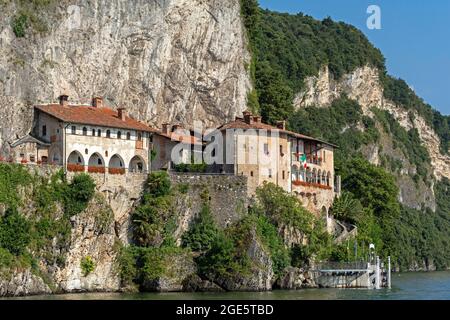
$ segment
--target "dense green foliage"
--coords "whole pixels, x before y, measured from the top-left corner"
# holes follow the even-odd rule
[[[284,244],[283,239],[279,235],[275,225],[270,222],[268,218],[264,215],[259,215],[255,217],[255,221],[257,233],[262,242],[270,253],[273,264],[273,269],[275,274],[278,275],[282,273],[285,268],[291,264],[291,259],[288,251]]]
[[[16,256],[20,255],[24,253],[31,240],[30,232],[31,228],[30,222],[16,211],[11,209],[6,212],[4,216],[0,218],[0,246]]]
[[[134,245],[127,247],[123,247],[119,248],[119,254],[117,260],[117,264],[123,285],[130,287],[137,287],[142,290],[147,290],[149,283],[150,285],[169,272],[171,266],[176,258],[183,257],[188,260],[192,252],[187,249],[177,247],[175,243],[173,235],[176,229],[176,220],[177,214],[174,210],[174,199],[179,195],[178,192],[185,193],[181,192],[180,188],[172,188],[169,176],[166,172],[154,172],[149,175],[147,182],[147,186],[140,205],[134,211],[131,217],[132,221]]]
[[[93,196],[95,185],[88,175],[75,176],[71,184],[67,182],[62,171],[57,172],[48,178],[30,172],[26,167],[13,164],[0,164],[0,202],[5,208],[5,214],[0,217],[0,249],[2,258],[0,258],[0,269],[6,269],[20,266],[36,268],[38,259],[43,259],[50,263],[61,265],[64,261],[64,254],[67,242],[70,238],[71,225],[70,217],[83,211]]]
[[[210,209],[208,205],[203,205],[202,209],[198,217],[194,222],[192,226],[183,236],[183,246],[190,247],[193,251],[200,252],[205,252],[211,249],[213,243],[219,231],[216,225],[210,212]]]
[[[286,256],[286,253],[276,244],[284,241],[279,238],[278,240],[274,239],[273,230],[266,224],[268,222],[273,225],[276,230],[290,229],[299,233],[303,238],[307,240],[307,244],[296,245],[292,248],[290,253],[293,266],[302,266],[307,265],[314,260],[326,260],[330,258],[333,251],[334,250],[330,235],[326,232],[323,220],[315,218],[314,215],[305,209],[297,197],[285,191],[281,188],[271,183],[266,183],[257,189],[258,206],[252,209],[262,219],[257,225],[267,232],[262,235],[262,239],[266,239],[266,245],[271,249],[273,262],[277,269],[280,270],[282,266],[286,266],[289,260]]]
[[[173,209],[173,194],[169,177],[167,172],[155,172],[150,174],[147,183],[147,189],[143,197],[140,205],[134,211],[131,217],[133,224],[133,237],[136,244],[142,247],[148,247],[162,244],[164,242],[174,242],[170,235],[175,227],[173,219],[177,216]]]

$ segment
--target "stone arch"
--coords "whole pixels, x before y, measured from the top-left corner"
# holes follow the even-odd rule
[[[69,155],[67,162],[69,164],[85,165],[85,163],[83,155],[78,151],[74,150]]]
[[[129,172],[139,173],[143,173],[146,172],[146,165],[144,160],[142,157],[135,155],[130,161],[129,166],[128,168]]]
[[[90,156],[88,164],[88,171],[94,173],[104,173],[105,171],[105,162],[103,158],[98,152],[94,153]]]
[[[85,164],[84,158],[80,152],[75,150],[70,153],[68,158],[67,161],[67,170],[73,172],[84,172]]]
[[[312,173],[310,168],[308,167],[306,170],[306,182],[310,183],[312,180]]]
[[[61,165],[63,164],[63,160],[62,153],[60,149],[60,148],[55,145],[54,145],[50,147],[49,151],[49,155],[48,160],[50,163],[50,164]]]
[[[299,180],[299,169],[297,165],[295,164],[294,164],[291,169],[291,180],[293,181],[295,181]]]
[[[125,172],[125,163],[122,157],[118,154],[114,154],[111,158],[109,162],[108,168],[110,168],[108,170],[110,174],[124,174]]]

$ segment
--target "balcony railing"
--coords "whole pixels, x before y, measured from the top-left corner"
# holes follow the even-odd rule
[[[322,157],[316,156],[307,156],[306,161],[309,164],[322,165]],[[302,162],[301,161],[302,154],[293,152],[295,153],[292,153],[292,161]]]
[[[317,183],[313,183],[297,180],[295,180],[291,183],[295,186],[300,186],[317,188],[327,190],[332,190],[332,187],[327,185]]]
[[[123,168],[109,168],[108,170],[109,174],[116,175],[124,175],[125,173],[125,169]]]
[[[84,172],[85,170],[85,169],[84,165],[74,164],[67,164],[67,170],[71,172]]]
[[[88,168],[88,172],[91,173],[104,173],[106,172],[105,167],[89,166]]]

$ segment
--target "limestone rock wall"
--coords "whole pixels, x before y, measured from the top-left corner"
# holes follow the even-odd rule
[[[88,103],[92,96],[104,96],[108,105],[126,107],[132,116],[155,126],[167,121],[178,122],[191,127],[193,120],[199,120],[208,125],[214,125],[233,118],[245,109],[247,93],[250,89],[250,81],[245,66],[250,58],[246,45],[244,29],[241,21],[239,0],[139,0],[135,1],[119,0],[68,0],[54,1],[46,8],[36,13],[47,25],[49,31],[42,33],[30,32],[23,38],[16,38],[11,27],[12,19],[19,9],[20,0],[1,2],[0,27],[0,130],[0,144],[5,152],[7,148],[6,142],[10,142],[29,131],[31,125],[33,104],[53,102],[63,92],[68,94],[72,103]]]
[[[329,71],[328,67],[325,66],[319,73],[318,77],[310,77],[305,81],[306,85],[306,89],[297,94],[294,103],[297,108],[309,106],[329,107],[333,101],[345,94],[350,98],[355,100],[362,106],[364,114],[371,116],[370,108],[375,107],[386,110],[393,115],[400,125],[408,130],[412,128],[417,128],[423,144],[427,149],[430,155],[434,176],[439,180],[443,177],[450,178],[450,157],[447,155],[442,155],[439,150],[440,142],[439,138],[432,128],[426,124],[425,120],[415,112],[413,119],[408,116],[408,111],[401,106],[397,105],[383,97],[383,88],[380,82],[378,69],[367,66],[357,69],[350,74],[346,74],[339,80],[335,80]],[[379,160],[375,157],[373,160],[374,164]]]

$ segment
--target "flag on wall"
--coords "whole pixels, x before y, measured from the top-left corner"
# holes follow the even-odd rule
[[[300,160],[302,164],[305,169],[307,168],[307,161],[306,163],[307,158],[305,154],[303,154],[300,158]]]

